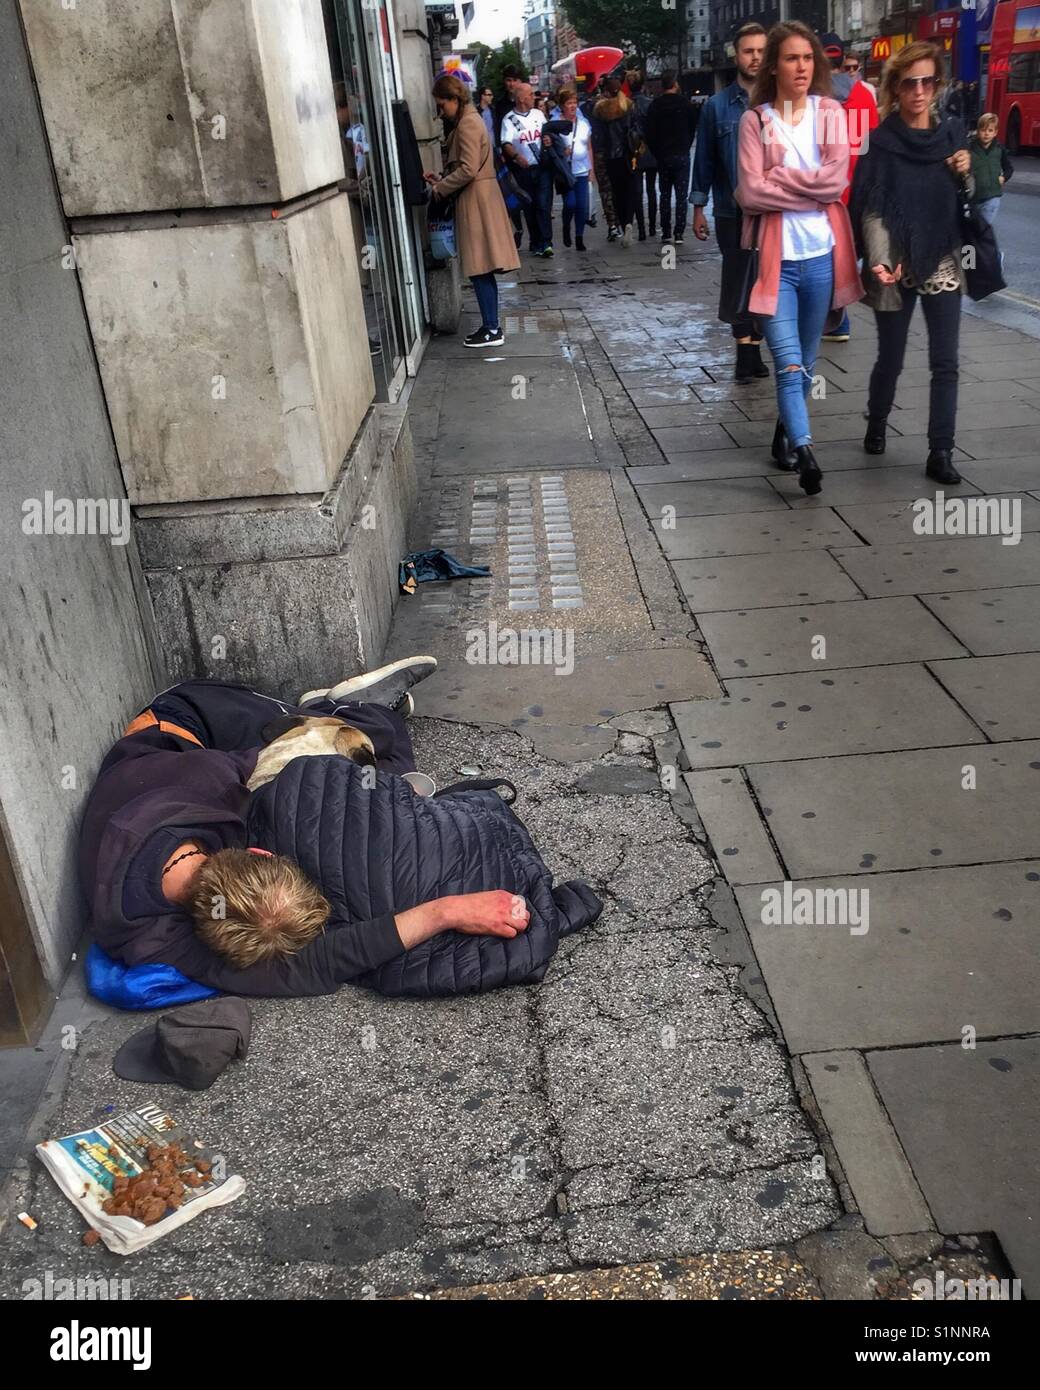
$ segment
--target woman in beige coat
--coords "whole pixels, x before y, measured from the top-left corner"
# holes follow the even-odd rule
[[[498,183],[491,145],[485,125],[471,103],[468,87],[458,78],[442,74],[432,88],[440,117],[452,128],[448,139],[446,172],[441,176],[426,174],[438,200],[455,197],[456,240],[464,274],[471,279],[482,319],[481,328],[464,340],[465,347],[482,348],[500,345],[505,340],[499,323],[496,272],[518,270],[520,263],[507,210]]]

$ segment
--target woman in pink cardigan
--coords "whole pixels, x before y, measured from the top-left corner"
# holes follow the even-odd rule
[[[745,213],[743,245],[750,248],[757,233],[760,272],[750,294],[749,312],[765,319],[765,336],[774,361],[779,415],[771,452],[780,469],[798,472],[801,487],[809,495],[820,493],[822,474],[813,451],[807,404],[821,335],[831,311],[840,311],[863,295],[849,217],[841,199],[847,185],[850,152],[845,114],[840,104],[830,98],[830,68],[817,36],[800,21],[775,24],[768,34],[765,56],[739,130],[737,200]]]

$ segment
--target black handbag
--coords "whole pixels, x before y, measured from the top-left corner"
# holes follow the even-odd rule
[[[759,250],[758,246],[759,216],[752,218],[751,248],[738,248],[725,252],[723,258],[723,270],[718,315],[719,321],[732,324],[749,317],[749,302],[754,287],[759,277]]]
[[[960,190],[960,211],[962,242],[961,263],[965,276],[967,293],[973,301],[979,301],[1007,287],[1002,272],[1002,259],[993,228],[988,224],[968,198],[966,183],[962,182]]]

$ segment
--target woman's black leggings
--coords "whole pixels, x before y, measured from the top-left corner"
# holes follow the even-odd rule
[[[617,159],[606,160],[608,175],[613,196],[617,225],[623,229],[635,219],[635,175],[631,166],[631,160],[628,156]]]
[[[878,356],[870,378],[867,414],[874,420],[887,420],[893,404],[898,381],[903,365],[909,327],[916,303],[920,300],[927,328],[931,377],[928,440],[930,450],[954,448],[959,374],[959,333],[962,297],[959,290],[942,291],[936,294],[922,294],[903,286],[901,309],[887,312],[875,311],[878,341]]]

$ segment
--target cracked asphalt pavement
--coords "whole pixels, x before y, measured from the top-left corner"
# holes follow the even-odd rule
[[[29,1210],[39,1224],[33,1233],[9,1219],[0,1233],[0,1298],[18,1298],[22,1281],[58,1267],[64,1275],[129,1277],[132,1298],[382,1297],[666,1258],[679,1252],[754,1249],[790,1241],[829,1224],[841,1211],[831,1181],[813,1177],[814,1137],[794,1095],[783,1049],[737,982],[738,970],[715,955],[721,933],[707,912],[714,867],[658,783],[652,740],[617,731],[613,749],[594,761],[565,765],[539,755],[522,734],[433,719],[413,721],[418,764],[444,784],[464,765],[513,778],[522,789],[517,808],[556,875],[587,877],[604,899],[604,914],[592,928],[565,940],[542,985],[453,1000],[384,1000],[354,987],[318,1000],[256,1001],[250,1054],[204,1093],[132,1085],[113,1076],[111,1055],[143,1019],[93,1008],[79,1045],[37,1121],[50,1134],[78,1129],[105,1112],[155,1097],[248,1180],[242,1199],[209,1213],[129,1260],[81,1244],[82,1221],[33,1158],[17,1170],[6,1199],[7,1212]]]

